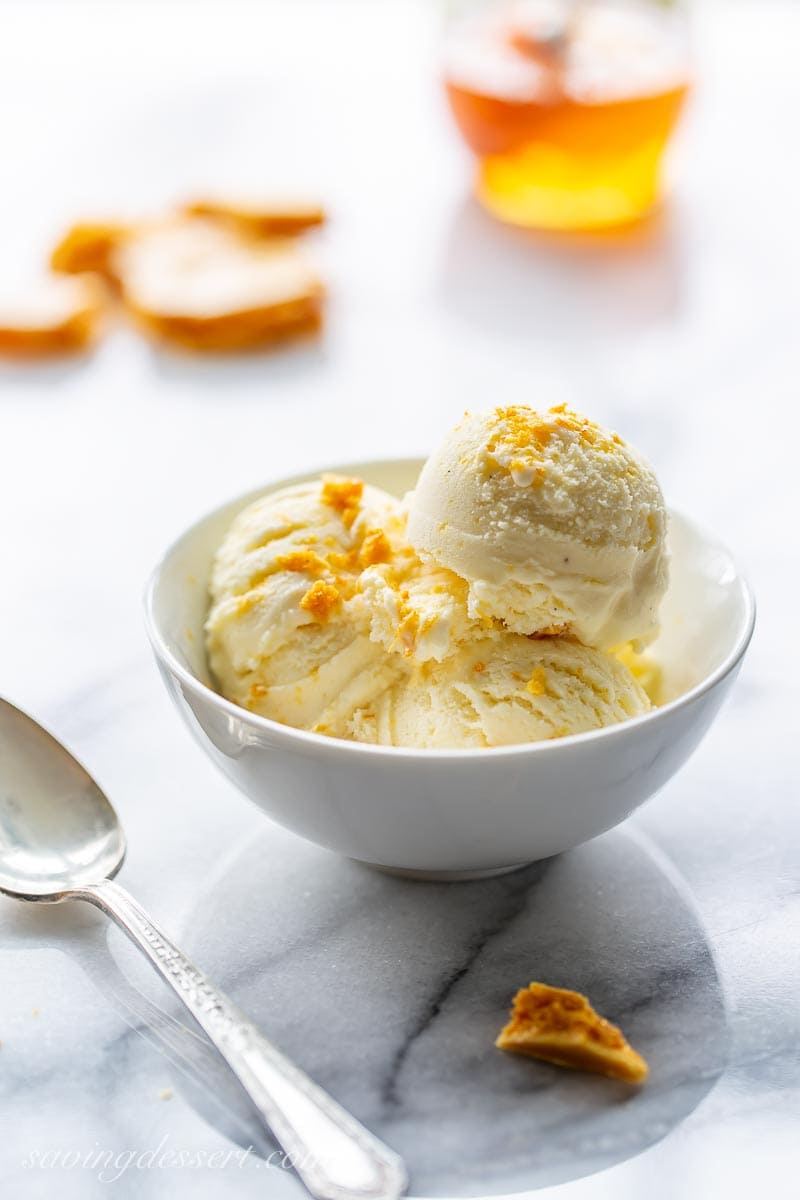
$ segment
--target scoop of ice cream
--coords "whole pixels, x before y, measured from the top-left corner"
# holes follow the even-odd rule
[[[431,660],[440,661],[457,648],[467,639],[481,633],[482,623],[468,615],[468,589],[465,581],[446,569],[422,561],[409,549],[395,556],[392,562],[370,566],[362,574],[357,585],[369,610],[371,638],[389,652],[401,654],[411,665]]]
[[[654,613],[664,581],[663,506],[653,475],[616,436],[559,409],[542,416],[527,410],[506,410],[465,421],[422,476],[411,506],[408,538],[406,504],[356,479],[331,476],[269,494],[247,507],[233,522],[213,563],[207,645],[210,667],[224,695],[247,709],[292,726],[356,741],[420,748],[485,747],[541,741],[610,725],[648,711],[651,703],[641,685],[653,673],[630,640],[621,646],[620,628],[630,629],[637,596],[624,588],[646,585]],[[434,526],[429,514],[436,503],[444,517]],[[510,439],[523,448],[511,459]],[[605,653],[605,642],[617,643],[616,653]]]
[[[403,516],[398,500],[357,480],[331,477],[281,490],[257,500],[236,517],[215,558],[210,585],[211,606],[206,626],[209,665],[223,694],[246,709],[290,725],[342,736],[352,713],[400,676],[403,668],[400,656],[389,656],[369,635],[369,616],[356,584],[363,569],[392,558],[403,538]]]
[[[629,641],[645,643],[657,632],[657,610],[667,585],[666,512],[658,482],[649,466],[618,436],[561,406],[542,414],[524,405],[466,415],[425,464],[410,503],[407,532],[410,543],[422,557],[448,569],[467,581],[469,616],[497,619],[514,633],[568,632],[589,645],[606,648]]]
[[[528,638],[497,630],[463,645],[460,651],[439,662],[431,660],[386,689],[368,705],[355,710],[346,727],[346,735],[358,741],[421,748],[471,748],[535,742],[608,726],[647,712],[651,706],[647,696],[627,668],[617,658],[563,637]]]

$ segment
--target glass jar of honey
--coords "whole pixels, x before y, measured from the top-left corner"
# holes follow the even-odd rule
[[[446,43],[444,73],[450,107],[464,139],[479,160],[476,194],[484,206],[500,219],[513,224],[546,229],[587,230],[625,224],[644,216],[658,200],[663,152],[683,106],[690,80],[685,12],[677,0],[498,0],[471,6],[451,23]]]

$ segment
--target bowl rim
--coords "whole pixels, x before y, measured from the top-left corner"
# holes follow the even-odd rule
[[[700,535],[703,541],[722,550],[733,566],[734,580],[740,587],[744,606],[741,627],[731,649],[716,668],[691,688],[674,699],[643,714],[612,725],[542,741],[491,747],[448,748],[423,748],[377,745],[347,740],[299,729],[249,711],[228,699],[203,682],[177,659],[167,645],[155,615],[155,597],[164,569],[189,536],[212,519],[238,504],[242,507],[261,496],[325,473],[356,473],[383,467],[421,466],[425,459],[421,456],[377,459],[311,468],[233,497],[200,516],[171,541],[149,574],[143,597],[145,629],[156,658],[194,695],[247,725],[286,743],[286,747],[329,755],[350,757],[356,755],[424,763],[469,761],[551,754],[628,732],[667,718],[672,713],[687,707],[717,687],[741,662],[752,638],[756,617],[756,603],[753,589],[737,560],[727,547],[679,509],[668,507],[668,516],[674,515]]]

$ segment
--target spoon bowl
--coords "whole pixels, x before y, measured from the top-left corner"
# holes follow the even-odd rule
[[[115,876],[122,864],[126,849],[125,836],[113,806],[83,766],[54,738],[36,722],[4,700],[0,699],[0,890],[14,897],[45,902],[60,900],[64,891]]]

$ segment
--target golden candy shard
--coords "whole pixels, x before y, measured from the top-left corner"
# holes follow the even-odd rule
[[[510,1021],[502,1030],[495,1043],[498,1048],[551,1062],[563,1066],[602,1074],[634,1083],[642,1083],[648,1075],[648,1064],[630,1045],[617,1027],[596,1013],[586,997],[576,992],[533,982],[527,988],[519,990],[514,998]]]

